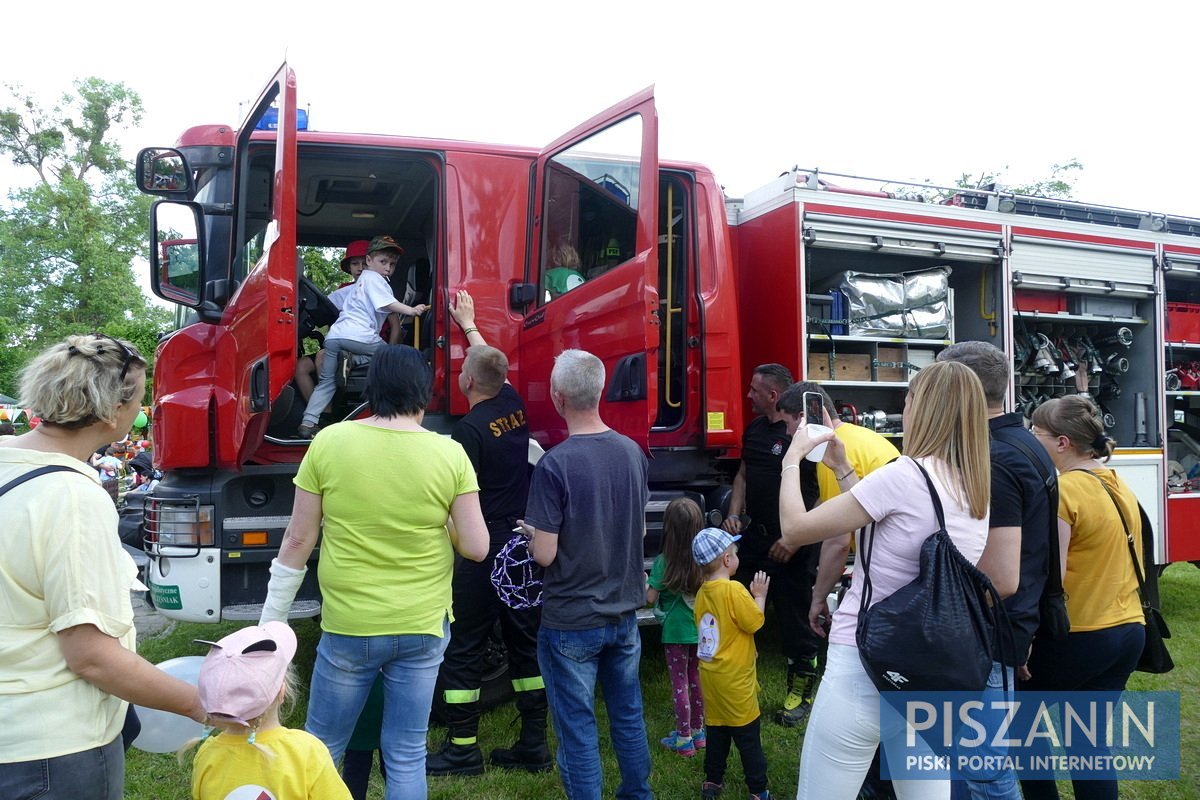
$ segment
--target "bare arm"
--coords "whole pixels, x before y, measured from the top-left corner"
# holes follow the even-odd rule
[[[530,532],[529,547],[533,549],[533,560],[542,566],[550,566],[558,556],[558,534],[547,534],[545,530],[540,530],[533,528],[528,528]]]
[[[201,705],[196,687],[165,673],[137,654],[124,648],[117,639],[104,633],[90,623],[65,629],[58,634],[60,645],[69,668],[79,677],[103,691],[130,702],[149,708],[156,708],[189,717],[202,723],[206,715]]]
[[[873,521],[851,493],[844,493],[821,504],[811,511],[806,511],[798,481],[782,481],[780,492],[780,522],[782,537],[788,547],[796,547],[844,535],[847,529],[858,529]]]
[[[828,596],[833,590],[844,571],[849,551],[851,535],[847,533],[822,542],[816,579],[813,587],[809,613],[810,628],[820,636],[824,637],[826,633],[825,623],[829,620]]]
[[[478,492],[469,492],[455,496],[450,509],[450,520],[452,524],[447,527],[450,532],[452,547],[463,557],[473,561],[480,562],[486,558],[489,548],[489,536],[487,527],[481,511]]]
[[[799,481],[791,478],[787,473],[792,471],[789,467],[798,464],[820,442],[828,442],[826,453],[827,465],[834,469],[836,476],[846,475],[838,484],[846,490],[857,482],[857,476],[845,460],[845,453],[831,432],[810,438],[807,434],[807,425],[802,423],[793,436],[791,444],[783,459],[784,472],[781,476],[780,497],[780,522],[782,537],[786,546],[793,548],[841,535],[869,524],[873,520],[848,490],[824,502],[811,511],[806,511]]]
[[[287,622],[296,595],[301,586],[307,571],[306,563],[319,537],[322,518],[322,496],[296,487],[292,513],[279,553],[271,562],[266,595],[260,615],[259,625],[271,621]]]
[[[322,517],[322,496],[296,487],[292,514],[280,550],[278,559],[282,564],[293,569],[303,569],[319,537]]]
[[[732,489],[729,505],[729,514],[723,522],[722,527],[731,534],[739,534],[745,526],[742,516],[745,512],[746,476],[745,462],[743,462],[733,480]]]
[[[383,308],[389,312],[401,314],[409,316],[419,316],[428,310],[429,306],[425,304],[419,304],[416,306],[410,306],[399,301],[394,301]]]
[[[486,341],[475,325],[475,314],[473,297],[465,290],[459,290],[449,310],[452,317],[463,331],[469,346],[486,345]]]
[[[653,606],[657,601],[660,595],[659,590],[647,586],[645,602],[647,606]]]
[[[1061,579],[1065,580],[1067,569],[1067,558],[1070,540],[1072,535],[1072,529],[1070,524],[1060,518],[1058,524],[1060,563]]]
[[[977,564],[978,568],[987,575],[1002,598],[1006,598],[1014,594],[1019,585],[1021,530],[1020,526],[990,527],[985,548]]]

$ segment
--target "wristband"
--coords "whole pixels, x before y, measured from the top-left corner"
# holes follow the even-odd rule
[[[842,475],[837,477],[837,482],[843,480],[848,477],[856,471],[852,468]]]
[[[799,464],[790,464],[784,466],[781,470],[781,475],[790,469],[799,469]]]
[[[472,326],[464,329],[464,335],[468,336],[472,333],[478,333],[478,328]]]

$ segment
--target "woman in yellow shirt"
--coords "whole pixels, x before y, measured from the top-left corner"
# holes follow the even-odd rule
[[[1115,472],[1105,466],[1115,443],[1105,435],[1098,409],[1088,396],[1069,396],[1048,401],[1033,411],[1033,431],[1059,470],[1058,532],[1071,630],[1065,640],[1035,639],[1028,665],[1029,677],[1023,688],[1040,691],[1123,691],[1144,646],[1144,618],[1138,593],[1138,585],[1128,547],[1125,522],[1136,544],[1141,542],[1141,523],[1137,498]],[[1077,800],[1117,797],[1116,780],[1073,781]],[[1025,800],[1059,797],[1053,781],[1021,781]]]

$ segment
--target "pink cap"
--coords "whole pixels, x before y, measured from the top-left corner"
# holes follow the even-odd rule
[[[212,646],[200,669],[198,687],[202,705],[207,713],[224,717],[244,725],[262,715],[276,700],[284,683],[286,671],[295,654],[297,642],[294,632],[283,622],[271,621],[262,626],[250,626],[237,631],[216,642],[197,641]]]

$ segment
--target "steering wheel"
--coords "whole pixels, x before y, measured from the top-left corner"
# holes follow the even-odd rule
[[[318,328],[330,325],[337,319],[339,312],[337,308],[327,296],[321,292],[311,280],[302,276],[299,282],[298,303],[300,310],[300,327],[303,337],[307,336],[313,331]]]

